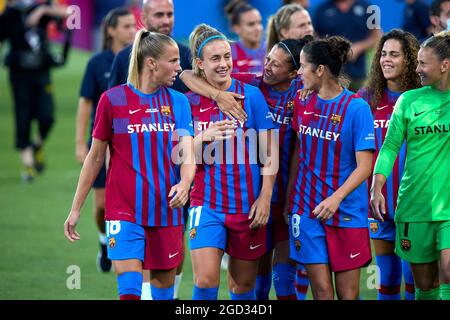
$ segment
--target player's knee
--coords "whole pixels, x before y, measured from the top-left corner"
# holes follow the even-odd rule
[[[415,279],[415,286],[422,291],[429,291],[439,287],[439,281],[434,279],[422,278],[418,278],[420,279]]]
[[[312,286],[312,290],[313,296],[315,300],[333,300],[334,298],[333,293],[333,289],[330,283],[329,283],[325,281],[319,281],[321,282],[316,283]]]
[[[219,280],[217,277],[209,275],[197,275],[195,281],[195,285],[199,288],[211,288],[218,287],[219,285]]]

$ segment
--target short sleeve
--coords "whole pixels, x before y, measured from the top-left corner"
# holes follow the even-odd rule
[[[260,130],[264,130],[273,129],[274,127],[273,121],[266,101],[262,93],[258,88],[254,88],[253,93],[249,98],[251,106],[252,113],[255,121],[255,129]]]
[[[353,116],[352,121],[353,143],[356,151],[371,150],[375,150],[375,137],[374,132],[373,117],[369,105],[361,100],[358,101],[359,105],[355,107],[355,112]]]
[[[175,99],[175,107],[176,105],[175,114],[175,126],[179,136],[194,136],[194,131],[192,118],[191,109],[189,102],[186,96],[182,94],[176,94]]]
[[[97,108],[94,124],[93,132],[92,137],[103,141],[107,141],[111,140],[112,136],[113,121],[112,108],[111,104],[107,95],[106,92],[101,95]]]

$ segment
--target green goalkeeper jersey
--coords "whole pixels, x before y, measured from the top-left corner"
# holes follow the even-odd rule
[[[398,193],[397,206],[394,218],[396,222],[417,222],[450,220],[450,89],[445,92],[433,89],[430,85],[422,88],[408,91],[401,95],[396,103],[386,136],[375,165],[374,174],[383,174],[386,178],[390,174],[397,155],[405,139],[407,144],[406,162]]]

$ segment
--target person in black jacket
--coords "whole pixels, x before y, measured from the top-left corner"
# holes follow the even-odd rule
[[[44,168],[43,144],[49,133],[54,122],[53,112],[52,87],[50,76],[50,69],[63,63],[49,52],[46,28],[50,21],[68,16],[66,6],[52,5],[50,1],[35,1],[15,0],[9,1],[5,10],[0,17],[0,44],[6,40],[10,42],[10,49],[6,57],[5,63],[9,70],[9,77],[14,98],[15,118],[16,125],[15,132],[16,139],[15,146],[20,151],[23,168],[22,179],[27,182],[32,181],[36,171],[41,172]],[[34,142],[31,138],[32,120],[38,120],[39,130]]]
[[[143,9],[142,20],[146,29],[152,32],[157,32],[171,36],[174,25],[174,5],[172,0],[145,0],[143,3]],[[130,55],[132,46],[130,45],[118,53],[115,58],[112,66],[110,79],[109,88],[125,83],[126,83],[127,79]],[[184,45],[177,41],[176,40],[180,53],[180,63],[182,70],[191,69],[191,59],[189,49]],[[172,88],[183,93],[189,91],[183,83],[178,76]]]

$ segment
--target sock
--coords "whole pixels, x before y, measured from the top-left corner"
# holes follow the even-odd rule
[[[140,300],[141,294],[142,281],[143,277],[141,272],[125,272],[117,276],[118,285],[118,289],[120,300]]]
[[[175,279],[174,288],[174,299],[178,299],[179,294],[179,290],[183,274],[184,273],[179,273],[181,274],[176,275]]]
[[[152,300],[151,290],[150,286],[150,282],[144,282],[142,283],[141,300]]]
[[[415,300],[415,289],[413,277],[411,270],[410,265],[407,261],[403,260],[402,261],[402,268],[405,285],[405,289],[404,294],[405,300]]]
[[[444,284],[441,284],[440,287],[440,295],[442,300],[450,300],[450,284],[448,283]]]
[[[380,287],[378,291],[378,300],[400,300],[400,289],[402,273],[402,267],[400,258],[394,254],[376,256],[376,263],[379,268],[380,272]]]
[[[255,292],[257,300],[269,300],[269,294],[271,287],[272,274],[270,273],[266,275],[257,275],[256,279]]]
[[[192,300],[217,300],[218,298],[218,287],[210,288],[200,288],[195,285],[194,284],[193,291]]]
[[[236,294],[229,291],[231,300],[256,300],[256,297],[255,290],[253,289],[249,291],[250,292],[240,294]]]
[[[295,278],[295,267],[288,263],[278,263],[273,266],[273,278],[274,286],[278,301],[279,300],[296,300],[295,291],[295,284],[294,286]]]
[[[98,231],[99,241],[102,245],[106,245],[106,238],[105,233],[99,232]]]
[[[309,281],[307,273],[304,265],[302,264],[297,264],[296,270],[295,283],[295,290],[297,298],[297,300],[305,300],[306,298],[307,293],[309,284]]]
[[[151,290],[151,295],[154,301],[155,300],[173,300],[174,294],[174,286],[172,285],[171,287],[167,288],[158,288],[150,284]]]
[[[432,289],[428,291],[423,291],[420,289],[416,287],[415,292],[415,296],[416,300],[439,300],[439,294],[440,288],[439,287]]]

